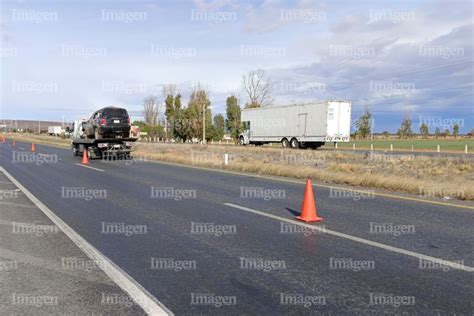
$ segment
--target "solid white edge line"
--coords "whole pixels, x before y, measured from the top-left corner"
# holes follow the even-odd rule
[[[424,260],[433,262],[456,269],[468,272],[473,272],[474,268],[459,263],[433,257],[395,247],[346,234],[312,225],[294,220],[263,212],[242,206],[230,203],[224,203],[224,205],[259,215],[274,219],[276,220],[293,224],[319,231],[331,235],[368,245],[393,252],[402,254]]]
[[[102,172],[105,172],[105,170],[100,169],[93,167],[78,163],[75,163],[75,165],[76,165],[87,168]]]
[[[77,246],[91,259],[101,263],[99,266],[102,271],[127,294],[149,315],[173,315],[173,313],[168,309],[136,281],[108,258],[83,238],[39,200],[13,177],[11,174],[2,167],[0,167],[0,171],[28,197],[48,218],[66,234],[73,243]]]

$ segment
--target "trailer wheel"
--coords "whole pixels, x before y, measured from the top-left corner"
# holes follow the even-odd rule
[[[240,136],[242,137],[239,137],[238,145],[241,146],[245,145],[244,142],[244,137]]]
[[[73,145],[72,147],[72,151],[74,156],[79,156],[79,154],[78,145]]]
[[[297,139],[296,138],[292,138],[290,142],[290,147],[293,149],[297,149],[301,146],[300,145]]]
[[[281,140],[282,149],[283,148],[287,148],[289,147],[289,143],[288,139],[284,138]]]

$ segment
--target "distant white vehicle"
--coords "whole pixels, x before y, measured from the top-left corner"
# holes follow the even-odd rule
[[[348,142],[350,137],[351,109],[351,101],[331,101],[333,100],[303,104],[299,104],[284,106],[266,107],[245,109],[241,110],[241,120],[244,127],[244,131],[239,137],[239,145],[253,144],[258,146],[269,143],[281,143],[284,148],[288,147],[295,148],[318,148],[328,142]]]
[[[55,136],[60,136],[62,132],[63,134],[64,132],[64,131],[61,126],[49,126],[48,129],[48,135]]]

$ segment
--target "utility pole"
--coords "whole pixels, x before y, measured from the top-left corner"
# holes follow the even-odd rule
[[[205,111],[206,113],[205,103],[203,103],[203,137],[202,144],[205,144],[206,143],[205,130],[205,120],[206,122]]]

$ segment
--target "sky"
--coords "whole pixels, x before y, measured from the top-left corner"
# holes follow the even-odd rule
[[[97,108],[114,105],[127,108],[134,118],[140,118],[144,97],[156,95],[163,101],[162,86],[175,83],[186,102],[193,88],[201,86],[210,92],[212,114],[225,113],[225,100],[230,95],[236,95],[243,107],[247,101],[241,82],[243,74],[262,68],[272,84],[272,106],[323,100],[351,100],[354,121],[367,105],[373,113],[373,127],[376,132],[397,130],[404,115],[410,115],[416,132],[422,122],[428,123],[430,130],[449,128],[456,122],[464,133],[474,128],[473,86],[474,72],[473,39],[473,1],[297,1],[236,1],[232,0],[156,1],[109,0],[83,1],[1,0],[0,30],[1,34],[0,60],[1,66],[0,103],[0,119],[33,119],[67,121],[87,117]]]

